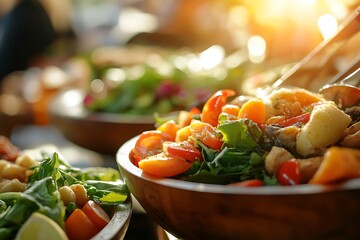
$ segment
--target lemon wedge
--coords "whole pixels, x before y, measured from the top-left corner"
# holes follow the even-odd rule
[[[29,240],[27,239],[36,240],[46,240],[50,239],[55,240],[69,240],[65,232],[55,221],[43,214],[36,212],[34,212],[23,225],[19,230],[14,240]]]

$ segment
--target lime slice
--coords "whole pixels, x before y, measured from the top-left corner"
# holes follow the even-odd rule
[[[34,212],[23,225],[19,230],[14,240],[46,240],[50,239],[55,240],[67,240],[68,238],[65,232],[55,221],[43,214],[36,212]]]

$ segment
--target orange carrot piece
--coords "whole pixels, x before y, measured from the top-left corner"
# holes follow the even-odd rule
[[[335,147],[330,147],[325,153],[324,158],[319,168],[314,175],[310,180],[309,183],[314,184],[327,184],[334,183],[354,178],[360,178],[360,150],[355,149]]]
[[[261,124],[265,122],[266,120],[266,108],[265,103],[261,100],[258,99],[254,100],[250,100],[243,105],[240,110],[238,116],[238,118],[246,118],[251,120],[255,122],[256,123]]]

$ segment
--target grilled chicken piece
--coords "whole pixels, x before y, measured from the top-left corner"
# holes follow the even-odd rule
[[[356,148],[360,148],[360,122],[357,122],[346,129],[344,136],[344,138],[340,144],[341,146],[345,147]]]
[[[267,155],[265,158],[265,167],[269,174],[274,176],[279,171],[281,164],[290,159],[294,159],[294,156],[284,148],[274,146],[271,150]],[[295,160],[299,162],[300,168],[300,183],[307,183],[313,176],[319,167],[323,159],[323,157],[310,157],[312,158],[301,159],[297,159]]]

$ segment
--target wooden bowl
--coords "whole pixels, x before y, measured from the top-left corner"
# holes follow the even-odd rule
[[[130,222],[132,211],[132,202],[130,197],[125,203],[117,205],[110,211],[112,215],[110,221],[99,233],[94,236],[91,240],[115,240],[124,239]]]
[[[50,123],[57,127],[64,136],[66,138],[72,142],[82,147],[104,154],[115,155],[120,146],[130,138],[135,136],[146,130],[153,129],[155,121],[153,116],[117,114],[105,113],[96,113],[88,112],[83,105],[82,101],[85,93],[77,89],[60,91],[52,100],[49,107]]]
[[[129,154],[137,139],[136,136],[121,146],[116,156],[120,172],[131,192],[148,214],[164,229],[175,236],[182,239],[354,239],[360,236],[360,179],[351,180],[341,185],[332,186],[310,185],[288,186],[272,186],[252,188],[194,183],[164,178],[156,178],[143,172],[133,164],[129,158]]]

